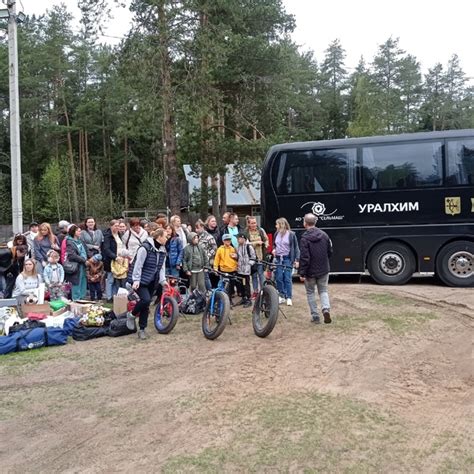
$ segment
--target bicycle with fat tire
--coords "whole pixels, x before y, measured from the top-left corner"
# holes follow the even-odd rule
[[[167,276],[163,291],[158,304],[156,305],[154,317],[154,325],[159,334],[168,334],[175,328],[179,315],[179,304],[182,298],[181,291],[182,285],[184,281],[180,278],[171,276]]]
[[[265,338],[272,332],[278,319],[278,315],[281,310],[279,306],[279,296],[273,276],[274,270],[278,267],[282,267],[287,268],[287,266],[266,261],[259,261],[256,263],[264,265],[265,278],[261,290],[259,291],[252,309],[252,323],[254,332],[258,337]],[[267,275],[269,272],[270,276]]]
[[[223,332],[229,320],[230,322],[230,307],[231,309],[230,299],[228,293],[228,288],[231,280],[238,279],[238,277],[227,273],[211,269],[208,270],[220,276],[220,279],[217,288],[211,290],[202,318],[202,330],[205,337],[210,340],[217,339]]]

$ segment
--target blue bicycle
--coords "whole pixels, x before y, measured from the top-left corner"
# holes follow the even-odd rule
[[[228,292],[229,285],[231,280],[238,279],[238,277],[227,273],[209,269],[209,270],[221,277],[218,284],[217,288],[211,290],[210,296],[208,297],[207,304],[202,317],[202,330],[205,337],[210,340],[214,340],[220,336],[224,330],[230,317],[230,306],[231,308]]]

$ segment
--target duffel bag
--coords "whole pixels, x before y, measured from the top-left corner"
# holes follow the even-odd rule
[[[113,337],[117,337],[131,334],[136,333],[137,329],[131,330],[127,326],[127,320],[126,313],[121,315],[117,315],[116,319],[111,320],[109,325],[106,329],[108,336]]]
[[[67,343],[67,334],[62,328],[36,328],[18,332],[16,334],[16,351],[21,351],[50,346],[59,345],[63,345]]]
[[[106,328],[101,326],[99,327],[88,327],[80,325],[74,328],[72,332],[72,336],[74,340],[79,341],[84,341],[97,338],[107,336]]]
[[[0,355],[11,353],[16,351],[16,341],[18,337],[19,333],[13,333],[12,335],[4,336],[0,336]]]
[[[33,319],[33,320],[28,319],[24,323],[20,324],[16,324],[10,327],[9,334],[38,328],[44,328],[46,327],[45,323]]]

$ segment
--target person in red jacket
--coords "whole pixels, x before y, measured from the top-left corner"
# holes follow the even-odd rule
[[[324,323],[331,323],[329,293],[328,294],[329,262],[329,258],[332,254],[332,242],[326,233],[320,229],[316,228],[317,217],[313,214],[309,213],[304,216],[304,226],[306,230],[303,234],[300,241],[300,252],[299,271],[300,279],[305,285],[307,299],[311,314],[311,319],[313,323],[319,324],[320,322],[315,294],[315,288],[317,287],[321,305]]]

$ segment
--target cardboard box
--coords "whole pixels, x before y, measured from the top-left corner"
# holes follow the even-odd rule
[[[67,305],[63,307],[56,311],[51,311],[51,316],[59,316],[69,311],[69,305]]]
[[[21,311],[23,315],[23,317],[26,317],[28,313],[44,314],[48,316],[51,314],[51,310],[49,305],[48,303],[45,303],[41,304],[22,304],[21,307]]]
[[[92,305],[92,303],[90,302],[84,302],[74,301],[76,302],[71,302],[69,306],[71,311],[74,315],[79,316],[85,314],[89,309]]]
[[[117,295],[113,297],[113,312],[117,315],[127,312],[128,298],[125,296],[121,296]]]

